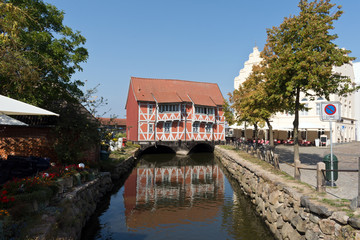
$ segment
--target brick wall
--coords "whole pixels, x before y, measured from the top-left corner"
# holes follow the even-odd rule
[[[48,157],[55,161],[56,159],[56,155],[52,147],[54,143],[54,138],[51,133],[51,127],[35,127],[13,126],[0,126],[0,157],[4,158],[6,159],[8,155],[34,156],[43,157]]]
[[[34,156],[43,157],[47,157],[51,159],[51,161],[57,161],[57,157],[55,152],[53,148],[55,140],[55,136],[53,136],[51,127],[37,127],[15,126],[0,126],[0,158],[6,159],[8,155]],[[84,155],[84,161],[99,161],[99,146],[92,146],[94,147],[89,147],[89,149]]]

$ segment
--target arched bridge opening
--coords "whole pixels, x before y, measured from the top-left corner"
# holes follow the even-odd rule
[[[172,147],[161,145],[152,145],[142,150],[142,154],[160,154],[162,153],[175,154],[176,152]]]
[[[208,143],[199,143],[195,145],[190,149],[189,154],[196,153],[204,153],[202,152],[212,153],[214,150],[214,146]]]
[[[142,142],[140,143],[141,149],[141,154],[150,154],[171,153],[175,153],[181,155],[185,155],[195,153],[201,153],[208,152],[212,153],[214,150],[215,142],[207,141],[190,141],[186,142],[178,141],[161,141],[157,142]]]

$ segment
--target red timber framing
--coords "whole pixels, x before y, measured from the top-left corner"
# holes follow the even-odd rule
[[[177,80],[159,79],[136,78],[132,77],[131,79],[128,98],[126,106],[127,114],[127,132],[128,140],[140,142],[175,141],[225,141],[225,120],[222,106],[223,98],[217,84]]]

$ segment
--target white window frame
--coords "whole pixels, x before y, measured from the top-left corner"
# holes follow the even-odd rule
[[[320,108],[320,103],[316,103],[316,115],[319,116],[320,116],[321,113]]]
[[[148,104],[148,113],[150,116],[153,112],[153,105],[152,104]]]
[[[198,122],[194,122],[193,125],[193,133],[199,133],[200,123]]]
[[[170,133],[171,131],[171,126],[172,126],[171,122],[165,122],[164,125],[164,132],[166,133]]]
[[[154,131],[154,124],[153,123],[149,123],[148,127],[149,125],[149,130],[148,131],[149,133],[153,133]]]
[[[207,123],[205,126],[205,129],[206,133],[211,133],[212,131],[212,124],[211,123]]]

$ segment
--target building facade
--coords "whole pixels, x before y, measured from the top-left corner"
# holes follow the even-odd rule
[[[127,116],[126,121],[127,131],[127,139],[131,141],[140,142],[175,141],[225,141],[225,121],[222,104],[224,100],[220,90],[217,84],[166,79],[159,79],[141,78],[131,77],[126,107]]]
[[[99,117],[98,120],[100,121],[101,127],[102,128],[109,130],[107,131],[112,131],[115,136],[118,133],[126,133],[126,119],[114,118],[107,118]]]
[[[340,102],[341,106],[341,121],[330,122],[320,121],[321,109],[320,107],[322,102],[328,102],[324,97],[316,97],[312,99],[304,94],[300,96],[301,103],[305,105],[310,110],[306,111],[301,111],[299,114],[299,128],[300,132],[299,136],[299,140],[314,142],[322,136],[326,136],[328,140],[330,137],[330,124],[332,124],[332,137],[333,142],[338,143],[356,141],[356,118],[355,114],[356,106],[356,92],[342,97],[334,94],[330,95],[330,101]],[[293,137],[293,127],[294,115],[284,112],[279,112],[271,118],[274,134],[274,139],[285,140]],[[251,72],[252,70],[252,66],[260,63],[261,61],[260,53],[256,46],[249,56],[249,60],[245,62],[244,68],[239,72],[239,76],[235,77],[234,82],[234,86],[237,87],[244,82]],[[334,67],[333,72],[339,73],[343,76],[348,76],[355,84],[355,79],[353,63],[349,63],[339,67]],[[266,139],[268,134],[265,126],[260,137]]]
[[[356,141],[360,141],[360,91],[357,91],[355,94],[355,117],[357,121],[356,122],[356,133],[355,131],[356,137]],[[360,86],[360,62],[354,62],[353,65],[354,68],[355,82],[357,86]]]

